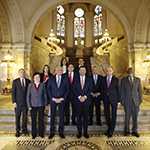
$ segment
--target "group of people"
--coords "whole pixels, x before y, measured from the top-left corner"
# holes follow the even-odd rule
[[[78,63],[80,64],[75,69],[72,63],[68,65],[66,58],[63,58],[60,66],[56,67],[55,75],[51,75],[48,64],[44,66],[43,73],[35,72],[33,75],[33,80],[32,84],[29,79],[25,78],[25,70],[20,68],[19,73],[20,78],[18,78],[13,81],[12,92],[12,99],[15,110],[16,118],[16,132],[15,136],[18,137],[20,136],[20,121],[21,111],[23,111],[22,130],[22,134],[29,134],[27,127],[27,120],[28,108],[31,114],[32,128],[32,139],[35,139],[37,135],[37,111],[38,113],[39,124],[38,129],[38,133],[41,138],[44,138],[44,118],[45,106],[48,105],[49,109],[48,116],[51,116],[50,123],[50,134],[48,138],[51,139],[55,136],[55,120],[57,107],[58,105],[59,117],[59,135],[61,138],[65,138],[64,131],[64,125],[68,125],[70,122],[70,103],[72,108],[72,117],[71,115],[72,124],[77,126],[78,133],[77,134],[77,138],[81,138],[82,134],[82,127],[84,131],[84,137],[89,139],[88,129],[88,125],[93,125],[93,111],[94,105],[96,110],[96,117],[97,125],[102,126],[101,117],[101,105],[104,106],[104,110],[106,122],[108,128],[105,134],[108,138],[112,137],[115,128],[117,115],[117,110],[120,106],[120,102],[124,106],[125,114],[125,128],[124,137],[131,133],[129,127],[131,114],[133,122],[132,135],[138,137],[139,137],[137,130],[137,121],[139,109],[139,106],[142,102],[142,94],[141,83],[140,79],[134,76],[134,71],[131,67],[127,71],[128,76],[121,80],[121,90],[119,90],[119,79],[113,76],[114,69],[110,66],[107,67],[106,70],[107,75],[104,77],[98,74],[98,69],[95,65],[92,69],[92,76],[89,76],[88,68],[84,64],[83,58],[79,58]]]

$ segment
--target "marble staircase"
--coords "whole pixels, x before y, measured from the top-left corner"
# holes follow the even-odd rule
[[[0,131],[10,132],[14,131],[15,133],[15,115],[14,110],[0,110]],[[150,130],[150,111],[148,110],[140,110],[138,120],[138,131],[143,132],[149,132]],[[103,126],[100,126],[96,125],[96,121],[95,110],[94,112],[94,116],[93,125],[88,127],[88,131],[91,132],[102,132],[102,133],[106,131],[107,129],[106,122],[104,116],[104,111],[103,109],[101,110],[102,114],[101,118]],[[117,120],[116,125],[115,132],[123,132],[124,128],[124,120],[125,118],[124,111],[123,109],[119,109],[117,112]],[[47,111],[46,111],[44,119],[45,127],[45,131],[48,132],[49,132],[50,128],[50,119],[51,118],[47,117]],[[77,132],[77,128],[74,124],[73,126],[70,122],[70,125],[64,126],[64,131],[67,132]],[[28,127],[27,127],[30,132],[31,130],[31,121],[30,112],[28,115]],[[56,131],[58,131],[58,126],[59,122],[58,111],[56,117],[55,121],[56,127]],[[132,120],[130,125],[131,127],[132,129]]]

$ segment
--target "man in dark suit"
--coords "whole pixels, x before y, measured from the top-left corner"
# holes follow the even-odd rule
[[[48,82],[47,89],[48,95],[50,99],[51,113],[51,127],[50,131],[51,133],[49,137],[49,139],[52,139],[54,137],[55,127],[55,120],[56,108],[58,105],[59,111],[59,135],[61,138],[65,138],[64,133],[63,135],[64,119],[64,106],[65,100],[66,100],[69,93],[69,81],[67,77],[68,76],[62,75],[63,71],[62,67],[58,66],[56,69],[56,75],[50,77],[49,81]]]
[[[122,79],[121,82],[121,103],[124,107],[125,115],[125,131],[124,136],[127,136],[130,132],[129,123],[130,125],[130,118],[132,114],[132,124],[133,122],[132,135],[138,137],[139,137],[139,135],[137,131],[138,125],[137,121],[139,109],[139,106],[142,102],[142,93],[141,82],[140,78],[138,78],[134,76],[134,72],[133,68],[130,68],[127,70],[128,76]]]
[[[12,88],[12,100],[15,110],[16,126],[16,132],[15,136],[18,137],[20,136],[20,123],[21,111],[23,111],[22,129],[22,133],[26,135],[27,134],[29,134],[27,130],[27,116],[28,110],[27,108],[26,97],[28,85],[31,81],[29,79],[25,78],[25,70],[20,68],[19,73],[20,78],[18,78],[13,81]]]
[[[73,87],[74,97],[74,104],[76,105],[77,121],[77,125],[78,131],[77,138],[81,138],[82,134],[82,124],[84,128],[84,134],[85,138],[89,138],[88,131],[87,133],[88,125],[88,114],[89,106],[91,103],[91,97],[90,95],[92,91],[92,79],[84,74],[86,74],[86,68],[83,66],[81,66],[79,70],[79,74],[81,74],[75,78],[74,81]],[[82,120],[82,115],[83,117],[83,123]]]
[[[89,76],[89,72],[87,66],[84,66],[84,60],[82,59],[84,58],[79,58],[78,62],[79,66],[75,67],[75,70],[74,71],[76,75],[79,75],[79,70],[81,66],[83,66],[86,68],[86,76]]]
[[[66,73],[67,76],[69,80],[70,89],[69,94],[67,98],[67,101],[65,103],[65,109],[64,107],[65,111],[65,114],[66,120],[64,124],[64,125],[68,125],[70,121],[70,104],[71,102],[72,110],[72,124],[75,125],[76,125],[75,116],[76,116],[75,109],[75,105],[73,103],[74,95],[72,87],[74,80],[75,76],[74,72],[74,68],[73,64],[69,64],[68,69],[68,73]]]
[[[108,138],[112,137],[115,127],[116,123],[117,112],[117,108],[121,107],[120,106],[120,103],[118,103],[119,101],[119,80],[112,75],[113,73],[114,72],[112,67],[110,65],[108,68],[107,66],[106,73],[107,71],[107,76],[104,77],[102,85],[102,101],[103,99],[102,105],[104,105],[104,111],[107,125],[108,129],[106,133],[104,134],[108,136]],[[110,120],[110,117],[110,107],[111,105],[112,116]]]
[[[97,124],[101,126],[102,126],[101,121],[101,107],[100,109],[101,101],[101,87],[103,78],[102,76],[98,74],[98,69],[95,65],[92,70],[92,74],[94,74],[90,77],[92,78],[93,87],[91,95],[91,105],[89,107],[89,125],[92,125],[93,123],[93,111],[94,105],[95,103],[96,112],[96,116]]]

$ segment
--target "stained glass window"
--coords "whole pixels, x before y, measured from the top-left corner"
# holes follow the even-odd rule
[[[58,11],[57,16],[57,35],[61,36],[65,36],[65,18],[63,14],[64,12],[64,8],[62,6],[58,6],[57,9],[57,13]]]
[[[83,16],[84,15],[84,11],[80,8],[79,8],[77,9],[76,9],[75,13],[76,17],[74,19],[74,37],[84,37],[85,35],[85,20]]]
[[[94,17],[94,36],[97,36],[102,35],[102,7],[98,6],[96,6],[95,11],[96,15]]]

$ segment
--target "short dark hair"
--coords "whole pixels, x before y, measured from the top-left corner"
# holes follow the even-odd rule
[[[85,68],[86,71],[86,67],[85,66],[81,66],[79,69],[80,71],[81,68]]]
[[[36,72],[33,74],[33,79],[34,77],[34,76],[39,75],[40,77],[40,73],[38,72]]]

